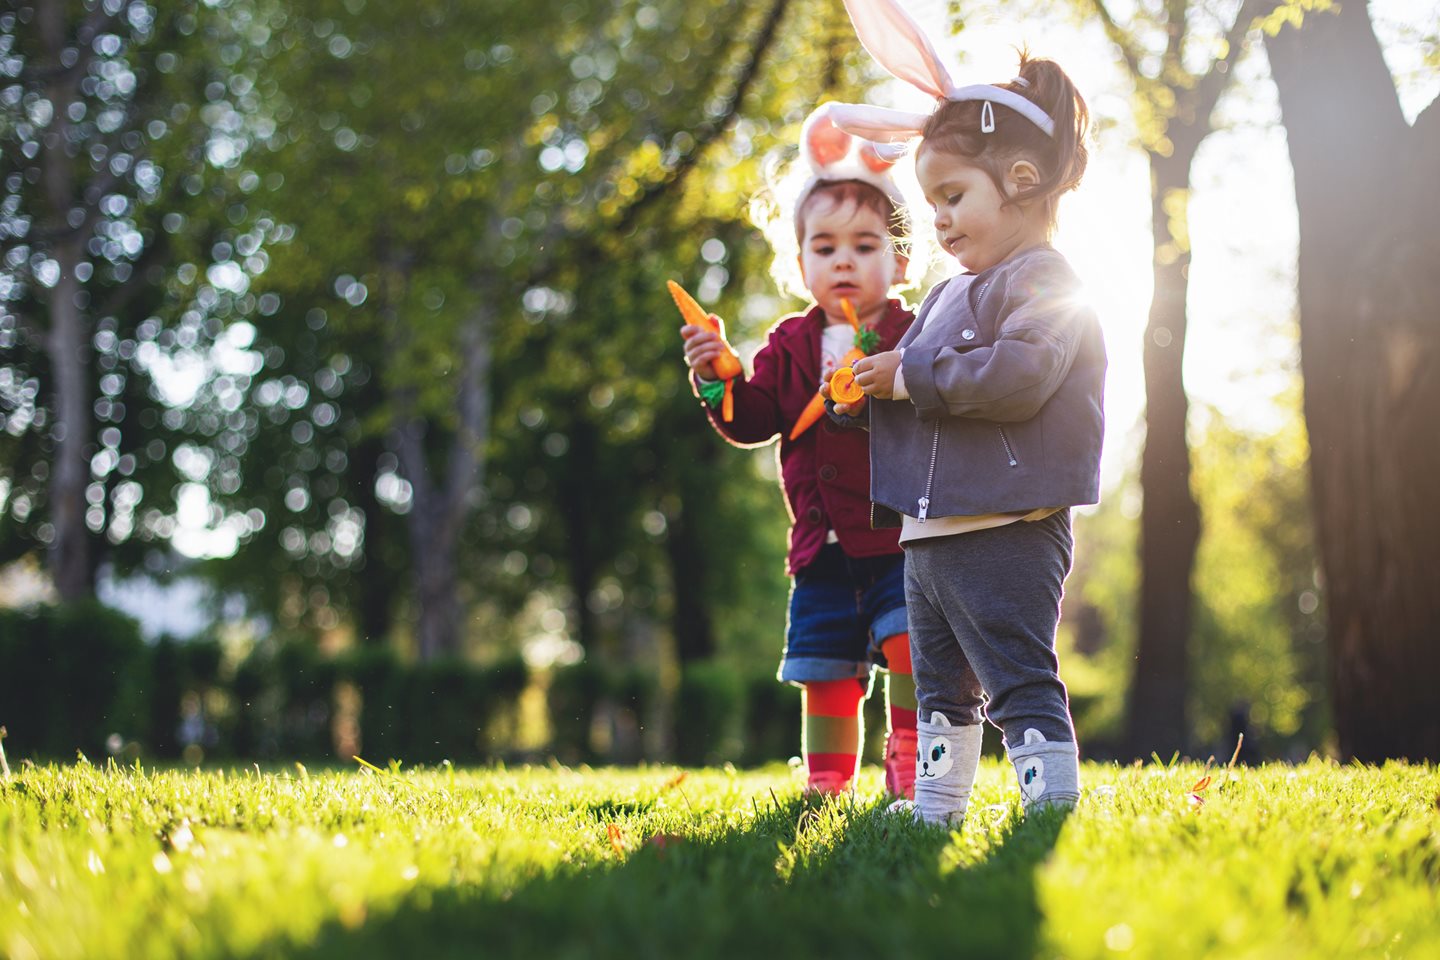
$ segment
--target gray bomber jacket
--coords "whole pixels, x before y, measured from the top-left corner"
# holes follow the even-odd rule
[[[1099,465],[1103,434],[1103,386],[1107,362],[1103,338],[1095,313],[1080,297],[1080,283],[1063,256],[1047,245],[1030,249],[975,276],[962,297],[950,298],[942,312],[933,310],[949,280],[937,285],[922,305],[915,323],[901,340],[903,374],[909,401],[870,401],[873,525],[897,526],[900,513],[915,517],[966,516],[1095,503],[1099,498]]]

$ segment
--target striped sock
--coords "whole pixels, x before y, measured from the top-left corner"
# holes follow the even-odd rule
[[[915,730],[917,726],[918,704],[911,663],[909,634],[901,633],[882,641],[881,648],[888,665],[886,677],[886,699],[890,732],[898,730]]]
[[[866,688],[858,678],[848,678],[843,680],[806,682],[803,689],[803,748],[811,786],[829,791],[843,789],[855,774],[862,735],[863,722],[860,707]]]

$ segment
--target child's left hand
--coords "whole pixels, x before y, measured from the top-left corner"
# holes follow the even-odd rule
[[[900,368],[901,356],[899,351],[892,350],[880,353],[857,360],[853,366],[856,382],[868,396],[884,399],[892,398],[896,371]]]

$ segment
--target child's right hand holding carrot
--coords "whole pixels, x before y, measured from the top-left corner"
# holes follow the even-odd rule
[[[725,355],[733,355],[734,351],[725,339],[723,321],[714,314],[710,314],[711,319],[720,332],[716,333],[695,325],[687,324],[681,327],[680,332],[684,341],[685,359],[688,366],[702,379],[711,381],[720,379],[714,367],[715,362]]]

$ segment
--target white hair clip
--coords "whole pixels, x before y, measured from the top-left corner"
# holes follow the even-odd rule
[[[874,59],[891,74],[935,98],[956,101],[982,100],[982,132],[994,132],[993,103],[1001,104],[1020,114],[1052,138],[1055,132],[1055,122],[1038,104],[1004,87],[986,84],[956,87],[929,38],[895,0],[843,0],[861,43]],[[893,110],[865,105],[833,104],[831,114],[836,124],[852,134],[882,143],[904,142],[919,135],[930,115]],[[1024,87],[1029,83],[1017,79]]]

